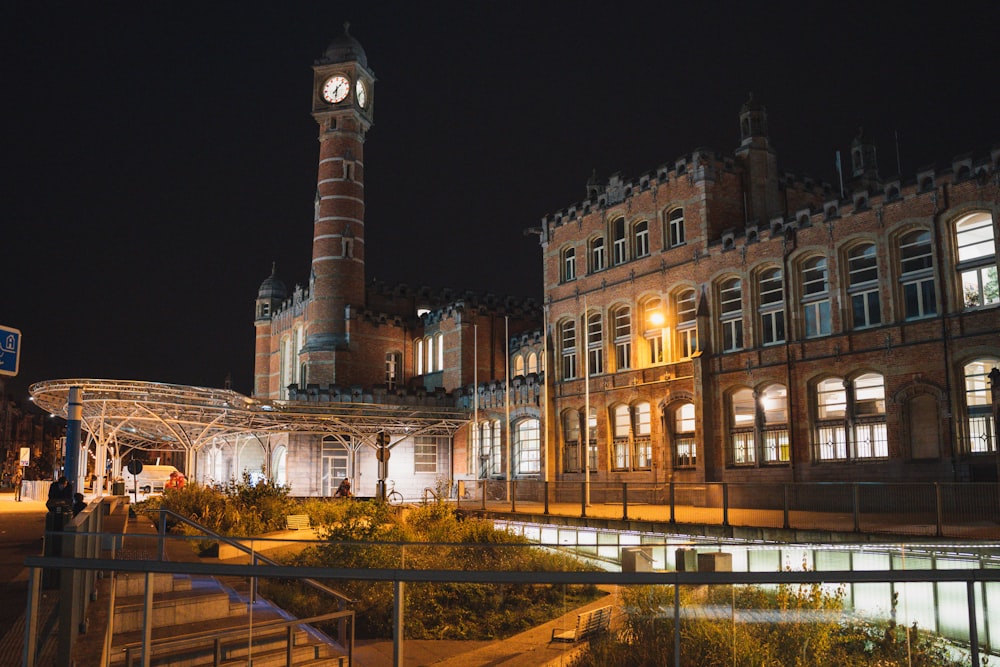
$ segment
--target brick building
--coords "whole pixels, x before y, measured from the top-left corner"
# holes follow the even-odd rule
[[[994,480],[997,472],[996,420],[991,408],[989,373],[1000,364],[1000,298],[997,281],[1000,152],[959,156],[947,169],[923,168],[913,177],[880,178],[875,147],[861,132],[852,143],[843,192],[781,172],[769,141],[765,108],[751,97],[739,113],[740,144],[730,156],[702,149],[629,182],[616,175],[587,183],[587,199],[542,220],[546,310],[553,343],[549,464],[560,479],[580,479],[589,463],[582,458],[581,443],[588,440],[592,481],[728,481],[732,482]]]
[[[928,166],[912,177],[881,178],[875,146],[860,132],[851,147],[843,191],[782,172],[769,140],[765,107],[751,98],[738,113],[740,145],[728,156],[703,148],[630,181],[618,175],[586,183],[586,199],[544,219],[538,229],[544,267],[544,309],[534,301],[367,282],[365,277],[364,140],[374,120],[375,79],[362,46],[345,31],[315,63],[312,107],[320,142],[312,259],[308,284],[288,290],[275,271],[262,283],[256,300],[254,397],[279,404],[312,404],[336,414],[346,406],[401,407],[413,412],[454,409],[469,423],[446,434],[416,435],[404,428],[393,433],[392,477],[408,496],[446,480],[505,478],[602,481],[799,481],[984,480],[997,478],[996,421],[988,377],[1000,364],[1000,298],[997,281],[1000,152],[961,156],[943,171]],[[342,477],[352,477],[363,496],[373,492],[377,464],[372,433],[352,430],[346,417],[342,433],[288,433],[238,440],[199,452],[202,476],[225,480],[240,469],[261,468],[300,495],[330,495]]]
[[[296,285],[290,292],[274,268],[257,293],[255,313],[254,397],[264,400],[323,405],[334,414],[344,410],[344,430],[330,434],[285,433],[221,443],[199,453],[198,469],[205,479],[225,480],[246,470],[272,475],[298,495],[331,495],[343,477],[350,477],[359,493],[372,496],[378,476],[374,433],[351,428],[350,405],[384,409],[392,450],[389,475],[404,495],[413,496],[446,480],[503,474],[499,439],[472,457],[467,455],[466,432],[408,436],[405,419],[391,409],[414,411],[451,408],[477,416],[480,397],[484,416],[494,415],[498,389],[507,374],[507,341],[535,330],[534,339],[540,338],[541,307],[534,300],[366,282],[365,247],[364,142],[374,118],[375,79],[362,46],[345,30],[315,63],[311,112],[319,127],[319,159],[311,266],[307,286]],[[536,460],[541,461],[537,434],[539,409],[537,395],[528,409],[534,420]],[[481,397],[471,388],[481,384]]]

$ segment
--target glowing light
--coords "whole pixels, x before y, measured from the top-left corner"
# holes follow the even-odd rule
[[[665,321],[664,315],[658,311],[653,311],[649,316],[649,322],[655,326],[662,326]]]

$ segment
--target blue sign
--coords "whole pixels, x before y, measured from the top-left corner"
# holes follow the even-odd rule
[[[3,326],[0,326],[0,375],[16,376],[18,372],[21,334],[19,330]]]

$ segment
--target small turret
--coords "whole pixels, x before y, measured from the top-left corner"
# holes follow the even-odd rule
[[[270,276],[263,281],[258,291],[256,302],[256,307],[255,320],[259,321],[266,320],[270,320],[274,313],[280,308],[281,304],[287,297],[287,290],[285,285],[276,275],[276,263],[272,263],[272,270]]]
[[[852,173],[852,190],[857,191],[866,190],[870,192],[879,189],[880,185],[877,162],[876,148],[869,136],[865,135],[863,127],[859,127],[857,135],[851,145]]]

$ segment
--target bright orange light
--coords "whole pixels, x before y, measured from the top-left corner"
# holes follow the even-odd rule
[[[655,311],[650,314],[649,319],[650,323],[656,326],[662,326],[665,320],[663,315],[660,311]]]

